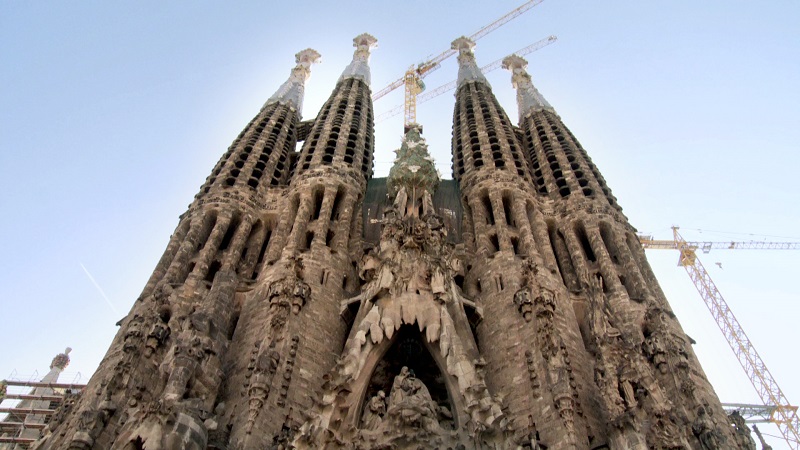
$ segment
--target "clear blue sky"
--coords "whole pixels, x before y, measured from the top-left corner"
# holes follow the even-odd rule
[[[372,58],[374,91],[399,78],[409,65],[446,49],[453,38],[470,33],[521,4],[523,0],[469,1],[209,2],[17,2],[0,0],[0,201],[1,301],[0,377],[44,374],[52,357],[68,345],[74,347],[67,382],[80,372],[85,382],[100,361],[117,328],[113,324],[127,312],[157,262],[179,218],[220,155],[288,74],[297,51],[312,46],[324,56],[308,81],[304,117],[313,118],[352,55],[351,38],[368,31],[380,40]],[[800,237],[798,180],[800,129],[800,3],[793,1],[675,1],[671,2],[548,0],[477,43],[476,54],[481,66],[554,33],[559,41],[527,57],[535,83],[593,157],[634,227],[668,239],[670,224],[681,224],[690,240],[762,239],[761,235]],[[796,344],[800,299],[796,285],[800,252],[717,252],[700,256],[790,401],[800,403]],[[677,253],[663,250],[647,254],[686,332],[698,341],[695,349],[723,401],[756,403],[758,399],[683,270],[675,266]],[[442,174],[449,175],[452,93],[420,105],[418,116]],[[402,132],[400,116],[376,126],[376,176],[386,176]],[[508,114],[516,121],[516,106],[508,72],[497,70],[488,77]],[[431,89],[456,77],[456,62],[453,58],[425,80]],[[402,101],[398,91],[375,103],[377,115]],[[88,277],[87,270],[105,294],[105,298]],[[784,448],[779,440],[771,440],[776,450]]]

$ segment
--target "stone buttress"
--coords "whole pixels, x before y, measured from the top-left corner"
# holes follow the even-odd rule
[[[289,158],[297,141],[296,128],[299,121],[304,83],[319,55],[310,49],[297,53],[297,64],[287,82],[266,103],[224,154],[180,221],[150,280],[129,314],[119,322],[120,329],[103,361],[77,402],[57,421],[51,422],[46,438],[36,446],[42,449],[140,449],[177,448],[204,449],[227,431],[217,426],[224,412],[222,387],[231,340],[234,335],[243,297],[238,291],[258,277],[277,217],[278,209],[289,178]]]
[[[556,263],[543,228],[544,221],[537,197],[534,193],[529,167],[511,122],[496,100],[488,83],[480,73],[471,49],[475,45],[464,37],[453,42],[453,47],[459,50],[459,74],[453,123],[452,145],[455,177],[460,182],[464,215],[464,239],[472,255],[463,289],[484,311],[483,320],[477,328],[479,347],[487,362],[487,385],[505,398],[511,429],[519,442],[529,441],[528,437],[538,433],[553,448],[586,448],[588,423],[583,414],[583,405],[590,402],[586,389],[590,374],[578,365],[574,356],[582,351],[580,335],[565,289],[556,276]]]
[[[226,415],[230,428],[230,443],[249,449],[284,444],[299,426],[321,390],[324,376],[333,366],[345,340],[346,324],[339,316],[340,301],[357,288],[353,251],[360,250],[361,234],[360,212],[366,184],[372,173],[373,142],[373,119],[368,61],[370,49],[377,42],[371,35],[363,34],[354,39],[355,52],[353,62],[345,69],[334,90],[311,125],[309,132],[292,168],[291,182],[285,192],[285,205],[275,231],[274,244],[267,248],[265,268],[245,297],[239,331],[234,337],[237,354],[232,360],[226,395],[230,400]]]
[[[559,277],[558,281],[566,290],[566,304],[577,323],[584,349],[571,357],[572,361],[592,371],[587,389],[592,392],[582,412],[587,418],[591,446],[606,444],[612,449],[689,448],[706,449],[711,441],[725,443],[735,449],[727,418],[690,347],[690,340],[681,329],[652,273],[634,229],[628,222],[595,165],[552,107],[533,85],[526,69],[527,61],[513,54],[502,62],[512,73],[512,83],[517,90],[522,146],[531,165],[533,183],[545,218],[536,224],[541,228],[537,233],[549,247],[546,252],[555,258],[556,268],[546,262],[547,272]]]

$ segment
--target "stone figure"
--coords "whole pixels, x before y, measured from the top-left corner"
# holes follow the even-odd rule
[[[406,191],[405,187],[401,187],[398,191],[393,202],[392,206],[394,211],[400,214],[401,217],[407,214],[406,208],[408,199],[408,195]]]
[[[203,370],[204,364],[210,355],[215,353],[213,341],[209,336],[211,332],[211,320],[205,313],[195,311],[187,320],[186,329],[179,334],[171,351],[171,355],[167,356],[162,364],[163,370],[168,373],[166,385],[164,392],[164,399],[169,402],[177,401],[183,397],[197,373]]]
[[[756,450],[756,445],[750,433],[750,430],[747,426],[744,417],[740,414],[738,410],[734,410],[728,417],[732,425],[734,425],[734,437],[739,448],[745,450]]]
[[[381,389],[376,395],[371,398],[365,407],[362,417],[362,428],[368,430],[373,430],[379,427],[386,412],[386,393]]]
[[[513,300],[518,310],[525,320],[525,321],[530,322],[532,318],[533,312],[533,302],[531,299],[530,291],[526,288],[523,288],[516,292]]]
[[[164,344],[170,335],[171,331],[168,325],[162,321],[158,320],[153,326],[147,336],[145,343],[145,356],[149,358],[154,354],[156,350]]]
[[[655,419],[652,423],[648,434],[647,441],[656,448],[687,450],[691,448],[684,435],[683,429],[685,429],[683,422],[681,422],[677,415],[670,411],[659,412],[654,414]]]
[[[704,406],[699,406],[697,412],[697,416],[692,425],[692,430],[700,442],[704,450],[718,450],[722,449],[723,437],[719,431],[717,430],[713,420],[708,414]]]
[[[394,380],[390,397],[388,413],[398,419],[404,425],[424,429],[428,431],[433,431],[438,428],[437,414],[438,408],[433,401],[427,388],[405,365],[399,375]]]
[[[404,392],[401,387],[407,377],[408,378],[410,375],[410,371],[407,366],[403,366],[399,374],[395,378],[393,382],[392,388],[390,392],[390,406],[397,404],[403,400]]]
[[[272,381],[280,363],[280,354],[276,349],[275,341],[271,341],[266,348],[261,350],[256,358],[251,377],[252,379],[248,391],[249,402],[247,423],[245,428],[247,433],[251,432],[260,411],[270,392]]]
[[[126,353],[133,353],[137,348],[143,335],[144,318],[140,314],[135,314],[130,320],[127,325],[123,340],[123,351]]]
[[[169,299],[175,290],[167,283],[162,283],[155,289],[152,295],[154,300],[158,304],[167,304]]]
[[[95,439],[105,426],[108,417],[101,411],[96,410],[91,407],[82,411],[79,420],[79,425],[78,429],[73,436],[70,447],[76,449],[88,449],[92,447]]]
[[[651,336],[646,337],[643,343],[643,350],[645,355],[652,364],[663,374],[667,373],[669,369],[668,363],[667,350],[660,335],[656,334],[649,335]]]

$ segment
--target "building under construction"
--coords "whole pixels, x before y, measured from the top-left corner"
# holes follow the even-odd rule
[[[501,60],[517,93],[518,118],[509,118],[479,67],[474,42],[502,20],[472,36],[456,39],[445,53],[412,68],[385,90],[371,91],[369,57],[377,39],[367,33],[354,38],[355,53],[319,112],[311,120],[301,118],[305,84],[320,55],[310,48],[299,52],[287,81],[270,97],[224,153],[183,215],[150,279],[128,313],[98,370],[86,387],[55,384],[69,357],[59,354],[44,380],[26,386],[2,423],[0,446],[45,449],[418,449],[756,449],[756,445],[740,415],[727,416],[647,262],[641,240],[627,220],[599,169],[532,81],[523,58],[513,55]],[[415,112],[422,77],[450,56],[457,56],[458,74],[452,125],[452,180],[442,180],[435,168]],[[388,178],[373,178],[374,144],[373,99],[403,85],[406,89],[405,134]],[[694,249],[676,233],[670,248],[679,249],[684,267],[696,267]]]
[[[75,399],[85,385],[59,383],[59,377],[70,362],[69,354],[71,349],[67,348],[64,353],[57,354],[51,362],[49,372],[39,380],[35,381],[7,380],[0,381],[0,413],[5,416],[0,422],[0,450],[11,450],[27,448],[40,437],[57,411],[63,414],[69,409],[69,403]]]

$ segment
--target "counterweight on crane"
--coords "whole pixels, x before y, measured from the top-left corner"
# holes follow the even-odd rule
[[[687,242],[680,234],[677,226],[673,228],[673,241],[657,241],[648,236],[640,236],[640,241],[644,248],[667,249],[677,249],[680,253],[678,265],[683,266],[694,284],[762,401],[766,405],[774,405],[769,421],[776,424],[790,448],[800,449],[800,420],[797,414],[797,407],[790,404],[748,337],[704,267],[697,257],[696,250],[700,247],[705,253],[712,249],[800,249],[800,243],[788,242]]]
[[[423,91],[425,86],[421,80],[431,72],[439,68],[442,62],[458,52],[453,49],[449,49],[417,65],[413,65],[405,72],[404,76],[393,82],[373,95],[373,101],[377,100],[402,85],[405,85],[405,126],[416,122],[416,105],[417,95]],[[542,2],[544,0],[530,0],[469,36],[472,41],[476,41],[522,14]]]

